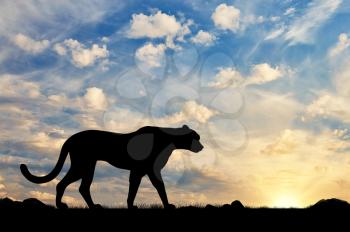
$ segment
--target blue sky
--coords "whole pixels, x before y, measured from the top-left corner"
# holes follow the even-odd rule
[[[348,105],[350,94],[349,37],[350,3],[344,0],[279,1],[275,0],[229,1],[124,1],[90,0],[52,2],[44,0],[14,1],[6,0],[1,3],[0,20],[0,195],[19,199],[37,197],[49,203],[53,202],[55,191],[54,185],[61,176],[51,184],[40,186],[30,184],[19,174],[18,163],[28,163],[33,172],[45,174],[54,166],[62,143],[72,134],[82,130],[94,128],[122,132],[128,132],[144,125],[177,126],[187,124],[199,132],[206,148],[200,155],[176,151],[164,172],[170,200],[178,204],[199,203],[222,203],[238,199],[251,206],[305,206],[321,198],[336,197],[348,200],[350,153],[349,134],[350,112]],[[95,201],[108,205],[124,205],[127,193],[128,173],[99,163],[92,191]],[[137,202],[160,203],[148,180],[144,180]],[[66,201],[77,204],[83,204],[74,184],[68,191]]]

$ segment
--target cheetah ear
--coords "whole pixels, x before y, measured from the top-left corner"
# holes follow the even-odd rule
[[[186,125],[183,125],[182,128],[184,129],[188,129],[190,128]]]

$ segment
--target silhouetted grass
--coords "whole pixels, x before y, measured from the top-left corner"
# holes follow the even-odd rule
[[[320,201],[310,207],[300,208],[240,207],[238,203],[220,205],[186,204],[177,205],[177,209],[169,210],[164,209],[160,204],[142,204],[136,205],[140,208],[130,210],[124,207],[106,207],[102,209],[89,209],[85,206],[79,207],[72,207],[68,209],[56,209],[55,207],[46,205],[34,199],[25,202],[25,206],[23,202],[15,202],[8,199],[0,199],[0,215],[3,223],[9,221],[14,218],[21,223],[10,224],[13,225],[40,225],[40,222],[45,222],[53,226],[54,228],[73,224],[89,228],[90,230],[90,224],[98,225],[99,231],[103,231],[101,227],[109,231],[111,227],[120,232],[120,225],[127,226],[127,228],[144,228],[147,224],[149,228],[162,228],[161,224],[165,224],[164,231],[172,231],[171,229],[178,228],[181,232],[190,224],[200,228],[208,229],[208,226],[214,226],[214,231],[221,231],[219,228],[235,231],[245,231],[251,228],[260,228],[264,227],[269,229],[273,226],[277,227],[279,231],[283,231],[293,229],[298,230],[305,229],[305,226],[309,226],[313,229],[317,227],[330,228],[329,231],[335,231],[334,228],[341,225],[347,225],[350,217],[350,207],[348,203],[337,199],[332,199]],[[236,229],[243,226],[244,230],[238,230]]]

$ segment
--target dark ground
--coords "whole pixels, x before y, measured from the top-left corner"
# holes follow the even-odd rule
[[[330,231],[349,231],[348,227],[350,224],[350,204],[344,201],[336,199],[321,200],[316,204],[304,209],[251,208],[246,208],[238,201],[218,207],[208,206],[200,208],[191,206],[178,208],[173,210],[165,210],[161,208],[149,208],[132,210],[124,209],[100,209],[96,210],[82,209],[73,209],[59,210],[51,206],[48,206],[36,199],[28,199],[21,202],[15,202],[8,199],[2,199],[0,202],[0,219],[2,224],[10,223],[13,228],[20,227],[35,229],[43,229],[47,230],[64,228],[65,229],[71,229],[76,228],[80,230],[87,228],[89,229],[98,227],[99,231],[125,231],[125,229],[119,229],[127,227],[128,231],[136,228],[147,230],[152,229],[165,231],[184,230],[191,228],[198,230],[208,230],[215,229],[215,231],[223,230],[240,231],[254,228],[262,229],[275,229],[279,231],[294,230],[300,230],[321,228]],[[14,219],[17,223],[10,222]]]

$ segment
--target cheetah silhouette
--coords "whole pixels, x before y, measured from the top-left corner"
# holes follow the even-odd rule
[[[49,182],[58,176],[64,164],[66,157],[70,154],[71,165],[68,171],[62,180],[56,185],[56,204],[57,208],[68,208],[67,204],[62,202],[62,197],[67,186],[72,183],[81,179],[79,190],[89,208],[99,208],[102,206],[94,203],[91,197],[90,190],[97,160],[105,161],[118,168],[130,170],[129,183],[129,191],[127,201],[128,208],[137,208],[133,204],[142,178],[147,175],[153,185],[156,189],[165,208],[175,208],[175,206],[169,203],[161,174],[161,170],[166,164],[170,156],[175,149],[182,149],[189,150],[196,153],[202,150],[203,146],[200,142],[200,135],[186,125],[179,128],[173,128],[153,127],[149,126],[143,127],[133,132],[124,134],[105,131],[89,130],[76,133],[66,140],[62,147],[57,164],[54,168],[48,175],[40,177],[32,175],[25,164],[20,164],[20,169],[23,175],[30,181],[37,184]]]

